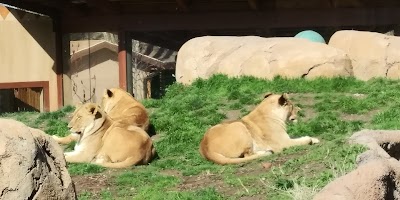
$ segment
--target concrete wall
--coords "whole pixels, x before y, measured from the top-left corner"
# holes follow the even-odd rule
[[[0,76],[0,83],[15,82],[49,81],[50,105],[50,110],[54,110],[58,109],[57,94],[57,82],[55,70],[55,34],[53,31],[53,26],[52,21],[49,17],[41,16],[25,12],[4,7],[0,5],[0,65],[1,69]]]
[[[71,81],[70,90],[71,94],[67,95],[72,98],[69,104],[73,104],[85,102],[91,102],[100,103],[104,91],[106,88],[119,87],[118,63],[117,59],[118,55],[117,52],[112,49],[104,47],[104,48],[91,47],[92,51],[88,51],[84,54],[78,57],[72,56],[70,68],[68,72],[65,72]],[[88,49],[88,41],[73,41],[71,47],[71,53],[73,54]],[[100,42],[92,42],[93,45],[98,45]]]

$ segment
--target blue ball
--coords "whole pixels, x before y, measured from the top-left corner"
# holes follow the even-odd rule
[[[323,43],[326,44],[326,43],[323,37],[318,33],[312,30],[305,30],[300,32],[293,37],[298,38],[302,38],[306,39],[310,41]]]

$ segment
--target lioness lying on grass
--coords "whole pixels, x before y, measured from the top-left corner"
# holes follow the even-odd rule
[[[144,130],[136,126],[111,120],[104,111],[102,111],[95,103],[87,103],[78,108],[74,113],[73,117],[68,125],[71,133],[77,140],[74,151],[64,153],[67,162],[81,162],[94,163],[105,167],[116,168],[123,168],[138,164],[148,164],[155,154],[155,150],[150,138]],[[59,138],[59,140],[63,140],[63,138]],[[65,141],[58,141],[62,143]]]
[[[140,127],[147,132],[149,127],[149,119],[147,111],[145,107],[131,95],[127,92],[119,88],[113,88],[109,89],[105,89],[100,106],[103,110],[112,120]],[[61,138],[55,135],[52,136],[58,143],[63,144],[68,144],[72,142],[77,140],[76,135],[71,134]],[[77,104],[75,112],[79,109],[80,105]]]
[[[206,133],[200,144],[200,152],[203,157],[218,164],[231,164],[240,163],[266,156],[292,146],[312,144],[319,143],[319,139],[306,136],[294,139],[290,138],[286,131],[286,120],[296,120],[298,110],[288,98],[287,94],[279,95],[270,93],[265,95],[265,99],[251,112],[240,120],[219,124],[210,128]]]
[[[100,106],[113,120],[137,126],[141,128],[147,132],[149,125],[149,119],[147,111],[145,107],[130,94],[122,89],[118,88],[113,88],[109,89],[105,89]]]

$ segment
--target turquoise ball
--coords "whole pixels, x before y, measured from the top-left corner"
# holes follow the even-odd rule
[[[326,44],[326,43],[323,37],[318,33],[312,30],[305,30],[300,32],[293,37],[298,38],[302,38],[306,39],[310,41],[323,43]]]

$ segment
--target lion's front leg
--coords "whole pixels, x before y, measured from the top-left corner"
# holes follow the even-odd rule
[[[273,150],[262,150],[254,152],[254,154],[262,156],[266,156],[270,155],[274,153]]]
[[[79,151],[73,151],[71,152],[65,152],[64,155],[67,162],[71,163],[75,163],[90,162],[93,158],[92,156],[88,156]]]
[[[75,136],[74,134],[70,134],[70,135],[64,137],[60,137],[55,135],[52,135],[52,137],[57,143],[61,144],[66,145],[74,141],[77,141],[79,136]]]
[[[270,146],[265,144],[261,145],[260,145],[255,142],[253,142],[252,152],[253,154],[262,155],[270,155],[274,153],[274,151]]]
[[[296,146],[305,145],[309,145],[316,144],[320,142],[319,139],[307,136],[303,136],[303,137],[291,139],[290,140],[287,147]]]

